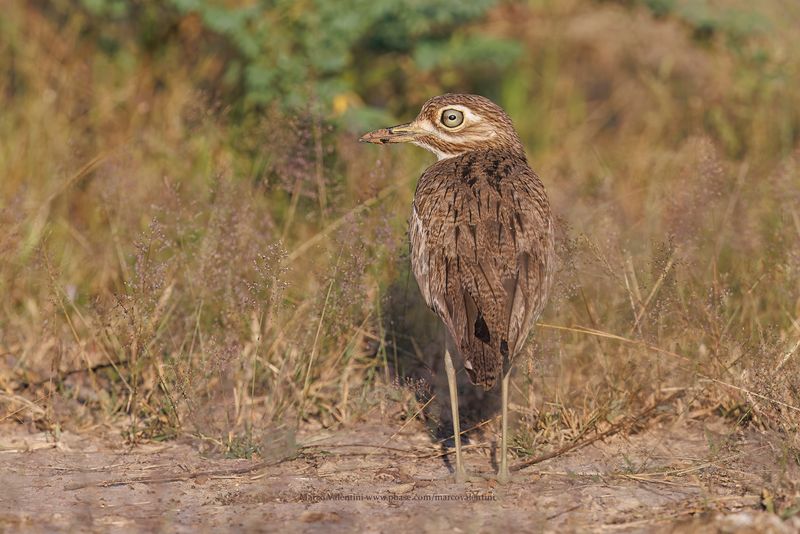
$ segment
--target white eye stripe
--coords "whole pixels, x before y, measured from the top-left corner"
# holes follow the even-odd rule
[[[412,143],[433,153],[440,160],[456,157],[469,149],[469,145],[483,142],[498,135],[491,128],[491,123],[486,121],[479,115],[475,113],[468,107],[457,104],[444,105],[436,110],[436,115],[432,115],[429,110],[423,116],[419,116],[415,122],[416,127],[420,130],[439,140],[452,145],[452,150],[445,151],[439,146],[419,140]],[[442,121],[444,112],[454,110],[463,113],[463,121],[458,126],[448,127]],[[473,125],[478,127],[473,129]]]
[[[483,134],[479,134],[475,136],[469,135],[465,137],[463,132],[459,130],[450,132],[446,127],[434,125],[431,121],[424,119],[417,123],[421,129],[443,140],[454,143],[459,143],[468,140],[479,140],[484,138]],[[496,135],[493,131],[490,136],[494,137]],[[473,115],[474,117],[478,117],[477,115]]]
[[[453,110],[463,113],[464,123],[474,123],[482,121],[481,116],[475,113],[468,107],[458,104],[452,104],[443,106],[437,110],[437,116],[441,119],[442,115],[447,111]]]

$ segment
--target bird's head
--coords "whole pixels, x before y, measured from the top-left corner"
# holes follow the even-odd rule
[[[379,144],[396,143],[411,143],[431,151],[441,160],[472,151],[490,149],[515,151],[524,156],[524,149],[510,119],[504,111],[490,100],[479,95],[459,94],[446,94],[432,98],[425,103],[417,117],[412,122],[373,131],[363,135],[359,141]]]

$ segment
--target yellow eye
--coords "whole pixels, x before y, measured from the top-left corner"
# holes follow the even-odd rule
[[[454,109],[447,109],[442,112],[441,120],[442,124],[449,128],[454,128],[459,126],[463,123],[464,117],[463,113],[461,111]]]

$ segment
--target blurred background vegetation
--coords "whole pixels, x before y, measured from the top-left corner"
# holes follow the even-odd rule
[[[367,417],[414,417],[438,387],[442,337],[438,321],[422,306],[407,268],[405,229],[416,178],[433,157],[413,148],[388,150],[356,144],[362,131],[411,119],[426,98],[445,92],[476,92],[494,99],[508,111],[549,190],[559,222],[561,268],[557,291],[515,379],[516,452],[524,455],[598,430],[668,392],[685,391],[671,417],[714,413],[796,435],[800,402],[800,54],[800,5],[786,0],[624,0],[614,1],[286,0],[45,0],[5,3],[0,30],[0,394],[5,417],[54,431],[119,427],[130,440],[192,435],[235,455],[258,451],[264,432],[281,426],[346,424]]]

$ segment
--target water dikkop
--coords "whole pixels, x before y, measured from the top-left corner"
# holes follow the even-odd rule
[[[472,383],[488,390],[501,381],[502,409],[501,455],[498,480],[505,483],[509,478],[507,454],[509,375],[514,357],[520,352],[532,327],[544,308],[552,282],[554,267],[554,241],[551,211],[544,185],[529,165],[521,142],[508,115],[498,106],[485,97],[465,94],[446,94],[429,99],[412,122],[367,133],[359,140],[371,143],[411,143],[433,152],[439,160],[426,169],[419,180],[414,198],[409,231],[413,271],[426,303],[441,318],[454,341]],[[445,350],[444,358],[449,387],[456,449],[456,481],[461,482],[468,478],[462,460],[455,371],[449,351]]]

